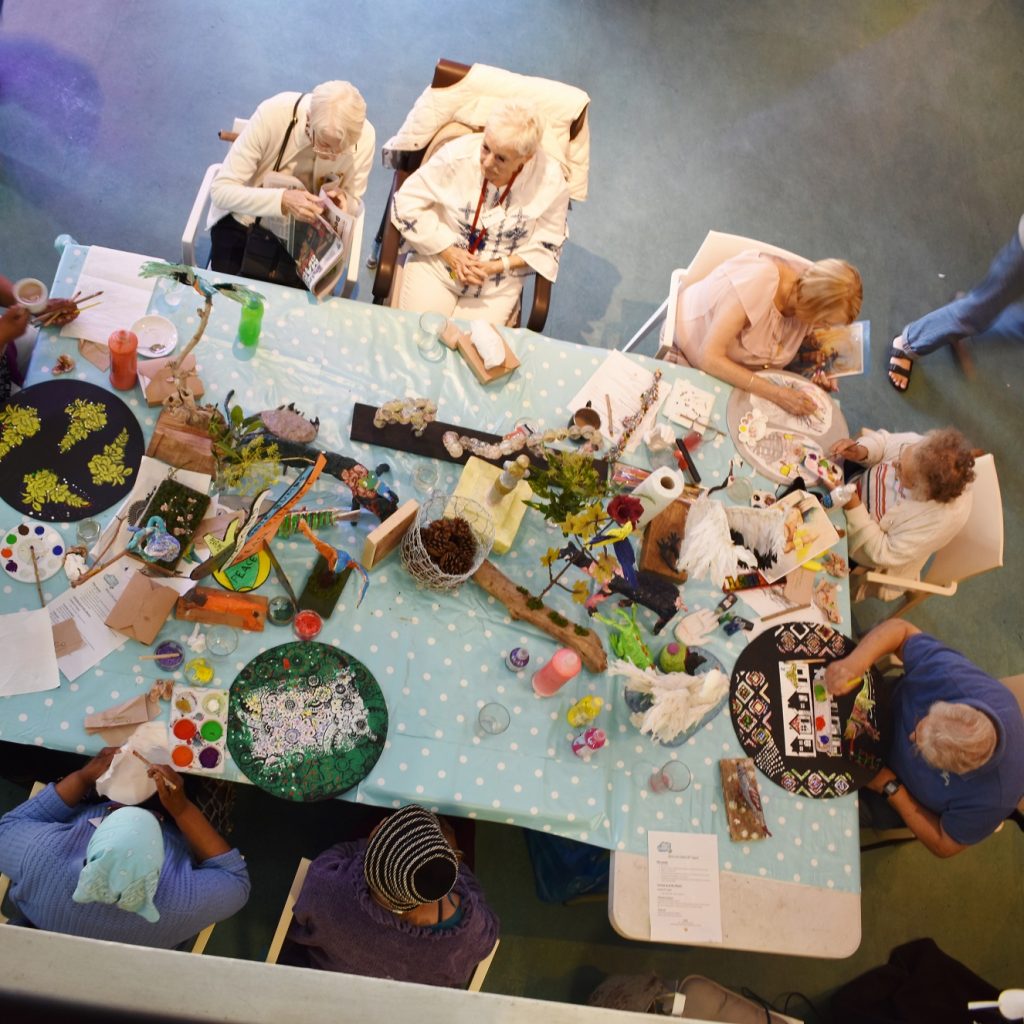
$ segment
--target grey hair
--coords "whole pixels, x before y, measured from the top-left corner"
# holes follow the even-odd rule
[[[998,739],[997,731],[991,719],[981,710],[966,704],[937,701],[930,706],[928,713],[918,724],[915,731],[915,744],[926,762],[937,770],[961,774],[974,770],[987,763],[995,751]]]
[[[340,142],[344,149],[349,149],[358,141],[366,118],[366,103],[359,91],[351,83],[336,80],[323,83],[315,87],[312,93],[309,111],[308,123],[314,132]]]
[[[500,104],[493,109],[487,121],[486,130],[492,133],[496,145],[512,150],[520,157],[532,157],[538,148],[544,129],[543,121],[540,114],[534,107],[515,101],[507,101]]]

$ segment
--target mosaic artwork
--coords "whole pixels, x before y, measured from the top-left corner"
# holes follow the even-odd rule
[[[830,697],[814,676],[820,668],[852,651],[855,643],[824,624],[795,622],[783,624],[756,637],[739,657],[731,679],[730,709],[736,731],[744,750],[769,779],[793,794],[814,798],[841,797],[869,781],[882,765],[879,714],[876,704],[877,681],[872,670],[860,688],[839,698]]]
[[[337,648],[314,642],[291,642],[262,653],[241,671],[229,690],[228,747],[239,769],[255,784],[281,798],[299,801],[328,799],[350,789],[366,777],[381,754],[387,734],[388,712],[384,697],[374,677],[362,663]]]
[[[130,490],[144,449],[141,427],[130,408],[118,397],[102,387],[82,381],[62,379],[34,385],[13,395],[0,409],[0,497],[17,510],[36,519],[54,522],[69,522],[96,515],[120,501]]]

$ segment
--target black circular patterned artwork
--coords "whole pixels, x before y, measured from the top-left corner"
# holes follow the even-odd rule
[[[55,380],[23,389],[0,407],[0,496],[12,507],[33,518],[53,522],[71,522],[98,515],[123,498],[133,487],[144,448],[142,429],[128,405],[109,390],[87,382],[72,380]]]
[[[252,782],[276,796],[297,801],[323,800],[341,794],[359,783],[371,771],[383,749],[388,727],[388,710],[377,680],[362,663],[337,648],[315,642],[291,642],[261,653],[238,674],[229,691],[228,746],[236,765]]]
[[[881,711],[878,705],[880,694],[878,674],[873,668],[859,688],[840,697],[831,699],[822,685],[814,682],[815,672],[832,661],[846,656],[855,646],[853,641],[823,624],[792,622],[765,631],[751,642],[737,660],[730,686],[730,709],[736,733],[746,753],[752,757],[758,769],[773,782],[792,793],[819,799],[845,795],[869,781],[882,766]]]

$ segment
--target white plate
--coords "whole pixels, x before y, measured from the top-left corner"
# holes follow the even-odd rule
[[[32,583],[36,578],[31,558],[34,553],[40,581],[48,580],[63,567],[65,553],[64,542],[60,534],[50,526],[27,519],[0,536],[0,563],[7,575],[19,582]]]
[[[178,341],[177,329],[171,321],[161,315],[151,314],[140,318],[131,325],[131,331],[138,336],[138,347],[137,351],[139,356],[153,358],[166,356],[174,350]]]

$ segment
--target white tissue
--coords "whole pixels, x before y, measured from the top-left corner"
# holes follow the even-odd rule
[[[471,339],[473,344],[480,356],[485,369],[492,369],[503,364],[505,360],[505,346],[502,338],[493,325],[482,320],[473,320],[471,324]]]
[[[99,794],[119,803],[127,805],[138,805],[156,792],[156,783],[147,775],[148,767],[131,753],[136,750],[153,763],[170,764],[168,733],[166,723],[157,720],[141,724],[114,756],[108,769],[96,782],[96,789]]]

